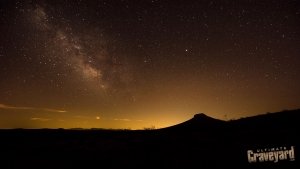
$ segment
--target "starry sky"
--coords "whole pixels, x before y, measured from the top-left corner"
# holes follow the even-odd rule
[[[199,112],[218,119],[232,119],[285,110],[300,108],[300,38],[300,2],[296,0],[242,0],[238,1],[208,0],[181,1],[161,0],[129,0],[125,1],[97,0],[86,1],[74,0],[65,0],[53,1],[49,0],[33,1],[3,0],[0,5],[0,128],[123,128],[140,129],[153,125],[157,128],[167,127],[188,120]]]

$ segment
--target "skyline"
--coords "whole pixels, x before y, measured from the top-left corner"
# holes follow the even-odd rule
[[[234,2],[214,1],[72,1],[67,0],[54,2],[45,0],[41,2],[37,1],[0,1],[0,25],[1,29],[0,42],[0,128],[124,128],[139,129],[153,125],[158,128],[166,127],[177,124],[192,118],[194,114],[203,113],[214,118],[223,119],[226,114],[228,119],[244,117],[290,109],[300,109],[299,51],[300,5],[298,1],[257,1],[259,0]]]

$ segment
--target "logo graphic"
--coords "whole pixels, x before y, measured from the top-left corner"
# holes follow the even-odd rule
[[[272,161],[275,163],[276,163],[280,160],[286,160],[295,161],[295,155],[294,150],[295,146],[291,146],[291,149],[289,150],[285,147],[268,148],[262,149],[257,149],[256,153],[252,150],[248,150],[247,152],[248,160],[249,163],[262,162]]]

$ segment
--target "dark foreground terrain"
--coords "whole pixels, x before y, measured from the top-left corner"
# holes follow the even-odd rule
[[[250,117],[226,122],[211,118],[203,114],[197,114],[192,119],[180,124],[170,127],[157,130],[124,131],[106,130],[76,130],[48,129],[28,130],[22,129],[0,130],[0,168],[98,168],[137,168],[141,169],[148,168],[214,168],[212,167],[224,168],[299,168],[299,153],[298,148],[300,141],[300,110],[293,110]],[[286,160],[257,162],[249,163],[247,151],[252,149],[255,154],[260,148],[260,151],[268,152],[272,152],[271,148],[279,148],[290,150],[294,145],[294,157],[292,160],[288,154]]]

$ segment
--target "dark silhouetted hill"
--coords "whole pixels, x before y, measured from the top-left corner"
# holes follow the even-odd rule
[[[197,114],[191,119],[182,123],[172,126],[160,129],[160,130],[169,131],[186,131],[184,132],[193,131],[213,131],[218,130],[225,126],[227,123],[226,121],[215,119],[208,116],[202,113],[198,114]]]
[[[228,125],[231,130],[255,130],[259,131],[274,130],[294,130],[298,127],[300,127],[300,109],[295,109],[297,110],[286,110],[279,112],[263,114],[258,115],[250,117],[242,118],[236,120],[232,120],[228,122]]]
[[[242,118],[235,120],[224,121],[222,120],[212,118],[202,113],[194,115],[193,118],[182,123],[172,126],[160,129],[158,130],[167,131],[181,131],[185,132],[194,131],[204,131],[202,132],[211,131],[228,132],[240,130],[245,131],[259,131],[282,130],[294,130],[300,127],[300,108],[295,110],[286,110],[279,112],[263,114],[258,115],[250,117]]]

